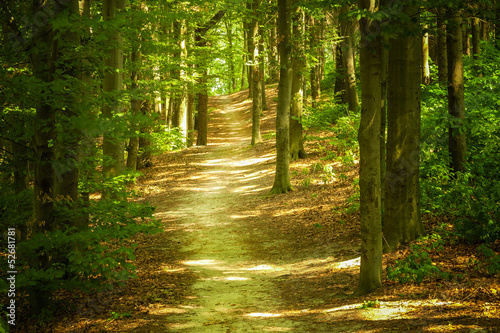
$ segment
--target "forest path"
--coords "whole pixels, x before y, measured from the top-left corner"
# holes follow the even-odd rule
[[[158,217],[173,224],[171,228],[180,228],[185,236],[185,245],[179,250],[188,256],[183,262],[198,279],[191,287],[189,301],[178,306],[187,312],[170,316],[166,325],[170,332],[231,332],[274,331],[305,331],[305,327],[299,330],[300,323],[283,317],[275,311],[281,307],[279,300],[275,295],[273,281],[288,272],[273,266],[262,260],[255,260],[248,249],[249,239],[248,231],[243,224],[249,219],[259,217],[253,202],[269,191],[272,179],[269,168],[274,158],[272,154],[257,155],[249,145],[250,139],[247,120],[241,116],[248,107],[248,102],[233,103],[226,95],[215,102],[223,107],[211,114],[210,143],[208,147],[195,147],[186,161],[197,172],[189,171],[190,179],[178,179],[183,192],[176,195],[180,198],[170,208],[158,213]],[[262,239],[252,239],[258,243]]]
[[[290,332],[349,332],[348,326],[339,329],[335,323],[322,320],[314,321],[307,314],[319,315],[313,312],[308,313],[309,307],[325,303],[331,294],[322,290],[311,291],[311,300],[296,301],[298,283],[290,284],[285,288],[279,288],[292,274],[317,272],[318,267],[322,270],[335,259],[330,257],[318,259],[318,254],[306,249],[301,256],[291,253],[299,246],[283,238],[283,232],[279,230],[273,231],[267,229],[270,217],[262,203],[274,180],[275,154],[273,139],[251,148],[251,102],[242,92],[228,96],[214,97],[210,99],[209,145],[205,147],[193,147],[183,151],[166,154],[167,161],[162,161],[143,184],[149,188],[148,200],[157,208],[156,215],[163,223],[167,232],[178,242],[175,250],[180,260],[173,271],[186,271],[195,276],[183,300],[175,307],[160,307],[148,309],[149,315],[156,318],[133,332],[263,332],[271,331]],[[274,128],[272,105],[262,120],[262,135]],[[271,202],[272,215],[287,207],[277,207]]]

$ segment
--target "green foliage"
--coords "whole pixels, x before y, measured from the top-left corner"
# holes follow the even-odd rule
[[[111,312],[111,317],[108,319],[106,320],[110,321],[119,319],[124,318],[130,318],[132,316],[130,312],[121,313],[113,312],[115,311]]]
[[[496,253],[489,246],[485,244],[481,244],[478,248],[477,251],[483,255],[485,259],[485,263],[484,264],[487,271],[489,275],[499,274],[500,272],[500,254]]]
[[[186,147],[186,143],[184,137],[178,128],[169,129],[167,126],[160,126],[157,131],[151,133],[151,140],[152,138],[151,149],[153,154],[161,154],[165,152],[177,150],[181,149]]]
[[[427,278],[435,278],[448,279],[452,277],[449,273],[443,271],[433,263],[429,253],[443,251],[447,234],[443,235],[439,232],[437,232],[427,236],[421,237],[417,243],[411,245],[410,255],[401,260],[397,260],[394,266],[387,266],[387,278],[390,280],[402,283],[420,283]]]
[[[364,301],[362,305],[358,308],[360,309],[364,309],[365,310],[371,308],[380,308],[380,302],[377,300],[373,301],[369,300],[365,301]]]
[[[94,183],[85,189],[99,190],[114,194],[97,200],[70,202],[61,197],[55,203],[55,209],[57,228],[31,234],[26,240],[26,230],[35,226],[28,224],[33,193],[30,189],[15,196],[0,196],[0,204],[2,217],[0,225],[4,231],[9,227],[16,227],[24,239],[18,239],[16,246],[18,274],[16,284],[23,295],[41,294],[51,296],[56,290],[81,290],[87,292],[101,289],[121,282],[134,276],[134,245],[130,238],[139,233],[154,233],[161,230],[152,215],[155,209],[147,205],[126,201],[134,195],[126,190],[127,185],[135,178],[131,173],[108,179],[103,179],[103,183]],[[20,210],[14,202],[25,202],[28,207]],[[112,199],[115,194],[125,199],[123,200]]]
[[[475,60],[469,57],[465,58],[466,93],[465,97],[466,111],[466,120],[462,126],[455,126],[448,115],[446,99],[447,93],[445,88],[436,83],[423,88],[422,102],[421,177],[422,208],[423,212],[441,215],[455,216],[455,228],[459,236],[470,242],[491,242],[500,238],[500,167],[498,163],[500,159],[500,112],[497,107],[500,103],[500,65],[498,61],[500,53],[492,44],[482,43],[481,60]],[[448,126],[454,126],[455,130],[466,133],[468,156],[468,162],[465,172],[454,174],[449,169],[448,145]]]

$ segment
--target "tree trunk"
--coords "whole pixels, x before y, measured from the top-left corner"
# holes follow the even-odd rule
[[[381,205],[381,209],[382,215],[385,210],[385,190],[386,168],[386,140],[387,118],[387,94],[388,72],[388,49],[385,47],[388,46],[388,42],[386,38],[384,38],[380,41],[383,43],[381,54],[381,71],[382,75],[381,90],[381,116],[380,139],[380,161]],[[382,216],[382,226],[383,224],[383,214]]]
[[[310,50],[314,56],[319,59],[313,63],[310,70],[311,97],[311,104],[314,109],[320,96],[320,88],[319,84],[320,80],[320,60],[319,62],[320,54],[320,29],[319,22],[317,22],[313,16],[309,16],[310,36]]]
[[[448,111],[453,121],[449,129],[449,152],[451,156],[451,167],[454,172],[464,171],[466,159],[466,140],[465,133],[460,131],[462,125],[465,118],[464,93],[463,61],[462,38],[462,22],[461,11],[454,11],[449,10],[449,18],[447,43],[448,69]]]
[[[430,76],[429,55],[429,35],[427,31],[425,31],[421,41],[422,49],[422,68],[421,72],[422,82],[423,84],[428,85],[430,84]],[[424,25],[424,30],[428,29],[428,25]]]
[[[262,84],[261,82],[263,74],[260,69],[261,69],[259,62],[260,62],[259,51],[260,37],[259,20],[258,22],[259,12],[260,0],[253,0],[252,5],[253,17],[250,32],[250,37],[252,45],[252,54],[251,59],[252,64],[251,68],[253,73],[252,75],[253,83],[253,89],[252,120],[252,134],[251,145],[253,146],[262,141],[260,130],[260,119],[262,111]]]
[[[278,82],[279,78],[278,63],[279,65],[277,47],[276,27],[271,27],[270,31],[269,50],[269,82],[272,83]]]
[[[277,153],[276,170],[274,183],[270,193],[275,194],[285,193],[292,190],[289,174],[290,155],[289,144],[289,124],[291,96],[292,77],[290,59],[290,34],[291,30],[290,5],[290,0],[278,0],[278,33],[281,37],[279,42],[280,62],[280,77],[278,95],[277,115],[276,122],[276,141]]]
[[[202,68],[199,72],[198,84],[200,92],[198,94],[198,117],[197,126],[198,132],[197,141],[197,145],[207,145],[208,141],[208,93],[206,85],[207,81],[208,71],[206,68]],[[203,50],[207,45],[207,41],[205,37],[206,33],[222,19],[225,13],[225,10],[221,10],[214,15],[211,19],[202,26],[198,27],[195,32],[195,42],[196,46]]]
[[[111,42],[114,47],[111,51],[110,57],[105,60],[105,64],[108,68],[113,69],[105,73],[103,85],[104,92],[108,94],[119,94],[123,89],[123,40],[121,34],[117,28],[113,33],[113,39]],[[103,166],[104,173],[109,176],[115,176],[121,173],[124,168],[124,143],[121,132],[115,131],[103,133],[103,155],[111,159],[112,163],[105,163]],[[103,0],[103,12],[104,21],[112,21],[116,19],[116,12],[121,9],[125,8],[125,0]],[[104,105],[102,112],[104,117],[111,120],[113,116],[124,112],[123,105],[120,104],[118,96],[113,96],[114,103]]]
[[[236,77],[234,59],[233,33],[231,25],[231,23],[229,20],[225,22],[226,29],[228,41],[229,55],[229,63],[231,78],[230,83],[230,87],[229,91],[230,93],[236,91]]]
[[[131,61],[133,68],[131,72],[131,88],[132,92],[131,107],[130,111],[133,117],[138,117],[141,107],[142,101],[138,99],[137,94],[139,87],[138,83],[140,79],[139,70],[142,64],[142,55],[140,49],[140,44],[136,41],[132,43]],[[141,130],[134,121],[130,125],[131,127],[132,137],[130,137],[129,142],[127,149],[128,153],[127,158],[127,168],[133,170],[137,170],[138,161],[139,145],[139,136],[135,133]]]
[[[292,78],[290,120],[290,157],[292,161],[301,158],[307,157],[303,145],[303,129],[302,124],[303,98],[304,100],[303,87],[304,76],[303,74],[306,64],[305,65],[304,32],[304,28],[305,24],[304,19],[304,11],[299,7],[295,9],[293,16],[292,43],[291,61],[292,63]]]
[[[420,66],[422,47],[422,40],[417,36],[400,36],[390,40],[388,76],[387,131],[385,193],[384,234],[388,251],[393,251],[401,245],[415,239],[422,234],[424,230],[420,215],[419,172],[421,98],[420,90],[421,76]],[[408,7],[403,10],[410,17],[417,18],[417,22],[408,24],[408,30],[418,29],[418,8]],[[398,21],[394,24],[403,24]]]
[[[341,104],[345,104],[348,103],[347,93],[346,88],[346,76],[345,63],[342,50],[342,43],[336,43],[334,48],[335,60],[335,69],[336,75],[334,88],[334,92],[336,96],[338,95]]]
[[[355,65],[355,52],[353,44],[353,37],[356,29],[356,25],[353,21],[348,21],[346,17],[341,23],[341,34],[343,38],[342,47],[343,62],[345,70],[345,77],[346,95],[350,111],[355,111],[359,106],[358,95],[356,86]],[[341,10],[341,15],[347,15],[349,8],[348,6],[343,6]]]
[[[266,87],[265,72],[266,70],[264,58],[265,47],[264,46],[264,41],[262,41],[259,45],[259,53],[261,58],[260,65],[260,72],[262,73],[261,80],[261,85],[262,107],[262,111],[268,110],[266,94]],[[262,38],[266,34],[262,33],[261,33]],[[263,116],[263,111],[260,115]]]
[[[253,29],[252,22],[253,20],[248,17],[246,17],[247,22],[245,23],[246,41],[247,53],[249,56],[250,62],[252,65],[247,66],[247,79],[249,86],[249,91],[248,98],[253,98],[253,88],[254,83],[253,76],[253,63],[252,63],[253,59],[254,46],[253,35]],[[247,0],[247,12],[251,14],[252,10],[253,0]]]
[[[437,31],[438,37],[437,41],[438,63],[438,73],[439,81],[443,84],[448,81],[448,63],[446,37],[447,32],[447,28],[443,18],[443,15],[440,11],[437,16]]]
[[[472,21],[472,52],[474,60],[478,60],[480,55],[480,32],[481,34],[480,27],[480,22],[479,18],[473,18]]]
[[[208,144],[208,94],[204,91],[199,93],[198,94],[198,123],[197,121],[198,126],[197,145],[203,146]],[[199,80],[199,85],[205,85],[207,80],[203,78]],[[205,70],[204,76],[207,75]]]
[[[59,166],[56,171],[55,193],[57,197],[67,203],[76,201],[79,196],[79,170],[78,166],[80,154],[80,142],[82,138],[82,131],[73,127],[71,120],[80,115],[77,107],[82,103],[80,96],[74,92],[82,88],[81,84],[81,57],[73,52],[74,50],[81,46],[78,33],[66,28],[56,31],[62,37],[57,42],[57,54],[73,54],[69,59],[61,60],[59,65],[61,75],[58,79],[65,80],[64,75],[76,79],[71,85],[73,90],[67,104],[66,110],[56,110],[56,117],[58,126],[66,129],[64,138],[56,141],[56,155]],[[69,12],[74,18],[79,17],[79,5],[77,0],[71,0],[65,4],[63,8]],[[75,221],[63,221],[67,223],[75,223]]]
[[[187,146],[190,147],[194,145],[195,139],[194,134],[195,136],[194,130],[195,132],[194,126],[195,128],[194,119],[194,101],[195,97],[193,92],[192,91],[193,87],[191,85],[190,90],[190,91],[188,95],[187,107],[188,129],[188,139]]]
[[[358,136],[360,151],[360,169],[359,174],[360,196],[361,234],[361,262],[359,282],[355,295],[368,294],[381,286],[382,270],[381,204],[380,183],[380,149],[381,99],[381,47],[380,36],[374,35],[369,36],[371,24],[378,24],[363,16],[360,20],[360,28],[362,36],[360,55],[360,66],[362,90],[361,103],[361,118]],[[378,11],[378,1],[372,0],[358,0],[359,9],[374,12]]]

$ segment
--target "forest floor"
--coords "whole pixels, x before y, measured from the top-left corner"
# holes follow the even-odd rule
[[[164,154],[155,158],[154,167],[147,169],[135,188],[142,194],[141,200],[157,207],[155,217],[160,220],[165,231],[156,235],[138,237],[136,250],[138,277],[111,291],[101,292],[78,302],[78,314],[69,315],[50,327],[53,332],[373,332],[500,332],[498,279],[476,275],[465,281],[430,280],[418,285],[401,285],[385,280],[382,288],[364,298],[351,296],[357,285],[359,266],[359,213],[348,209],[348,203],[355,193],[353,183],[357,175],[357,165],[346,167],[337,162],[332,164],[336,174],[345,174],[342,179],[324,181],[317,166],[329,163],[325,159],[326,151],[337,149],[326,142],[306,142],[309,158],[291,163],[291,179],[294,191],[283,195],[267,196],[273,184],[275,167],[274,124],[276,85],[267,89],[269,109],[263,115],[261,129],[265,141],[251,148],[251,100],[247,99],[248,91],[210,98],[209,145]],[[470,256],[470,247],[455,249],[442,256],[457,258],[456,269],[467,270],[466,258]],[[402,256],[407,248],[384,256],[384,266]]]

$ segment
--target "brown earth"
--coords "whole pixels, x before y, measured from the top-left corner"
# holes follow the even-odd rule
[[[122,287],[85,298],[78,303],[78,313],[62,319],[46,330],[56,332],[351,332],[497,332],[500,325],[499,313],[498,278],[474,272],[457,281],[425,280],[421,285],[402,285],[384,280],[384,287],[368,296],[355,298],[350,295],[356,287],[359,268],[359,217],[356,209],[349,209],[349,201],[355,202],[354,180],[357,176],[357,165],[347,166],[326,160],[326,153],[337,149],[325,141],[311,140],[306,145],[309,158],[291,164],[293,192],[275,196],[267,196],[273,183],[275,154],[273,138],[276,86],[268,88],[269,109],[261,120],[264,142],[254,147],[250,146],[251,120],[251,101],[246,99],[247,91],[210,99],[209,145],[166,154],[155,157],[155,166],[147,170],[136,188],[143,194],[141,199],[157,207],[156,216],[164,226],[165,232],[152,236],[138,236],[137,259],[138,277]],[[467,258],[472,255],[470,247],[460,245],[445,250],[434,259],[456,271],[467,272]],[[408,249],[384,256],[384,265],[404,257]],[[335,174],[345,176],[325,178],[319,166],[331,164]],[[314,133],[318,137],[327,137],[330,133]]]

